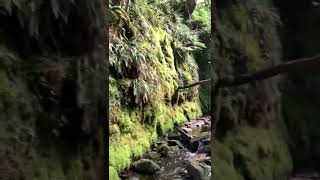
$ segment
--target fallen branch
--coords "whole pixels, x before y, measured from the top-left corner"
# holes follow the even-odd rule
[[[284,73],[289,73],[305,71],[315,69],[320,67],[320,55],[315,56],[310,58],[306,58],[298,59],[286,62],[260,71],[254,72],[256,73],[240,75],[236,77],[231,77],[233,76],[221,78],[218,81],[218,86],[221,87],[225,87],[236,86],[248,83],[254,81],[261,80]],[[179,87],[178,90],[180,89],[184,89],[207,83],[211,81],[210,79],[205,79],[207,80],[202,80],[185,86]]]
[[[259,71],[252,74],[240,75],[236,77],[230,78],[223,78],[219,80],[219,86],[222,87],[227,87],[240,85],[248,83],[252,81],[262,80],[279,74],[286,73],[300,72],[315,69],[320,67],[320,55],[317,55],[317,56],[310,58],[297,59],[280,64],[276,66],[271,67],[264,70]]]
[[[179,91],[181,89],[184,89],[196,86],[202,84],[207,83],[211,81],[210,79],[205,79],[207,80],[202,80],[195,83],[180,87],[178,87]]]

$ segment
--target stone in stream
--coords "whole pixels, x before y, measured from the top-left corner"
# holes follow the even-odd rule
[[[159,171],[161,170],[160,166],[156,163],[153,161],[149,159],[142,159],[140,160],[139,160],[133,164],[133,167],[136,172],[143,174],[148,174],[150,175],[155,174]]]
[[[206,139],[206,143],[208,143],[207,140],[211,136],[210,132],[204,132],[202,133],[197,137],[192,138],[189,143],[189,145],[190,149],[194,151],[198,150],[200,143],[201,142],[205,141]]]
[[[193,180],[210,180],[211,176],[211,167],[208,165],[204,163],[196,161],[188,160],[187,159],[184,163],[184,165],[189,174],[191,175]]]
[[[156,159],[160,157],[159,153],[158,153],[155,151],[151,151],[146,154],[146,158],[152,159]]]
[[[176,140],[168,140],[168,145],[171,146],[178,146],[180,149],[184,149],[184,147],[182,143],[180,141]]]
[[[179,140],[181,136],[181,135],[174,131],[174,132],[169,133],[168,135],[168,139],[171,140]]]
[[[211,146],[209,145],[203,145],[199,150],[198,154],[199,153],[205,153],[209,155],[211,155]]]
[[[211,155],[211,139],[209,138],[202,141],[203,144],[201,148],[199,149],[199,153],[208,153],[206,154]]]
[[[160,155],[162,157],[171,157],[171,155],[176,154],[178,154],[180,151],[180,149],[178,145],[174,146],[170,146],[170,147],[166,144],[162,144],[158,147],[157,151]]]
[[[161,144],[158,148],[158,153],[163,157],[168,157],[170,153],[170,149],[171,150],[169,146],[166,144]]]

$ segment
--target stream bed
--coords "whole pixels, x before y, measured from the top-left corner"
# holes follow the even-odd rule
[[[211,127],[210,117],[204,117],[196,120],[189,121],[176,128],[170,133],[167,136],[159,138],[155,145],[152,148],[152,150],[136,161],[132,164],[131,168],[119,173],[122,180],[211,180],[211,165],[210,146],[211,142],[210,137],[210,125]],[[311,171],[303,171],[298,173],[294,173],[288,180],[320,180],[320,174],[313,170]]]
[[[120,175],[121,179],[126,180],[190,180],[201,179],[210,180],[211,176],[210,137],[210,117],[204,117],[196,120],[189,121],[180,126],[175,128],[171,133],[164,137],[160,138],[154,146],[151,152],[146,154],[133,164],[131,168],[122,172]],[[160,167],[157,172],[153,173],[148,172],[148,167],[141,168],[136,166],[144,166],[142,164],[151,161]]]

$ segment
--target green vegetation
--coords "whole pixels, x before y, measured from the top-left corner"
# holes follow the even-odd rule
[[[222,179],[227,177],[231,180],[246,179],[246,178],[255,179],[268,180],[281,177],[284,178],[288,176],[292,170],[293,167],[290,153],[286,144],[283,140],[284,139],[274,127],[268,130],[250,127],[240,127],[235,130],[229,132],[222,142],[217,142],[214,144],[215,150],[214,156],[217,160],[216,164],[216,179]]]
[[[193,13],[192,14],[192,18],[195,20],[201,21],[205,26],[206,28],[210,29],[211,27],[211,8],[210,10],[211,5],[204,2],[202,2],[197,5]]]
[[[120,180],[120,179],[117,172],[113,167],[109,166],[109,172],[108,170],[109,174],[109,179],[112,180]]]
[[[112,13],[114,17],[113,25],[111,28],[109,49],[110,55],[109,59],[111,74],[109,78],[109,82],[110,128],[110,165],[118,171],[122,170],[130,165],[132,158],[141,156],[147,152],[159,135],[163,135],[169,132],[175,125],[183,122],[189,119],[194,119],[201,116],[201,111],[197,88],[176,92],[178,86],[198,81],[198,68],[193,56],[194,52],[204,47],[195,33],[185,23],[177,11],[172,8],[168,3],[137,1],[130,5],[130,9],[128,14],[120,7],[111,7]]]

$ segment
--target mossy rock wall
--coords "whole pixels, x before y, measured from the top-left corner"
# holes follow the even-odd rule
[[[96,30],[93,36],[87,34],[87,28],[80,28],[85,23],[86,19],[92,23],[90,18],[85,13],[98,17],[104,17],[104,13],[100,14],[99,8],[94,9],[94,13],[89,12],[88,8],[82,9],[82,17],[71,18],[76,9],[70,9],[71,15],[64,14],[65,20],[72,19],[78,23],[78,29],[66,28],[69,24],[58,18],[53,18],[52,6],[35,7],[43,2],[29,1],[19,7],[20,2],[0,1],[0,126],[0,170],[0,179],[7,180],[86,180],[101,179],[106,173],[103,163],[103,132],[97,116],[99,110],[98,103],[102,90],[99,80],[102,76],[100,69],[94,69],[100,67],[98,61],[93,62],[92,53],[100,60],[104,59],[105,54],[95,47],[103,45],[95,41],[101,35],[103,29],[92,24],[91,28]],[[81,39],[89,35],[95,43],[90,49],[83,48],[80,52],[70,44],[77,44],[78,34],[79,32]],[[59,46],[57,35],[69,43],[71,52]],[[41,25],[41,33],[36,36],[37,23],[46,17],[46,23]],[[59,26],[66,36],[64,37],[47,24]],[[28,11],[29,4],[38,11]],[[47,41],[48,35],[57,41]],[[89,1],[99,4],[103,8],[103,3],[96,1]],[[58,13],[62,10],[56,7],[54,11]],[[11,6],[15,11],[7,12]],[[84,59],[93,66],[83,63]],[[18,17],[25,19],[19,22]],[[27,23],[22,28],[21,23]],[[90,108],[84,102],[89,102]],[[84,70],[91,69],[90,73]],[[101,91],[99,95],[95,90]],[[77,71],[81,77],[77,76]],[[8,6],[7,2],[12,4]],[[35,13],[31,15],[27,13]]]
[[[286,126],[283,120],[281,107],[282,103],[281,99],[282,95],[279,90],[279,78],[276,77],[271,80],[258,81],[236,87],[221,89],[222,98],[220,119],[218,123],[217,131],[215,143],[213,144],[215,151],[213,155],[215,160],[215,172],[214,176],[216,180],[268,179],[269,180],[286,179],[292,171],[293,167],[291,156],[289,149],[289,140]],[[251,73],[271,66],[275,64],[280,63],[282,55],[282,49],[278,31],[281,23],[279,13],[274,10],[275,5],[270,1],[246,0],[244,1],[217,1],[217,8],[215,25],[214,44],[214,72],[217,77],[234,76],[241,74]],[[210,78],[210,70],[207,63],[210,58],[210,51],[208,50],[205,56],[199,53],[197,61],[203,73],[200,74],[201,79]],[[210,96],[210,87],[204,87],[200,92],[200,98],[205,107],[210,107],[210,102],[207,101]],[[210,34],[203,34],[203,40],[208,38]],[[211,112],[207,108],[206,112]]]
[[[318,120],[319,115],[320,85],[320,74],[316,71],[310,72],[302,72],[288,75],[282,86],[284,96],[283,97],[283,110],[285,119],[289,132],[291,140],[291,149],[296,168],[309,168],[318,167],[318,163],[320,159],[320,134],[319,132],[320,124]],[[286,25],[283,29],[284,35],[284,59],[293,59],[316,56],[320,51],[320,47],[318,44],[320,38],[319,34],[320,28],[319,22],[320,18],[320,13],[319,8],[314,1],[309,0],[301,2],[296,0],[292,1],[278,1],[278,3],[283,21]]]
[[[109,88],[109,103],[110,107],[109,124],[109,128],[110,132],[109,137],[110,142],[109,146],[109,161],[110,165],[119,172],[125,168],[128,168],[133,159],[143,155],[147,152],[158,137],[167,133],[176,125],[188,120],[199,118],[202,114],[197,87],[189,89],[177,91],[178,87],[198,81],[198,68],[193,55],[195,51],[204,46],[199,40],[196,34],[186,24],[179,13],[172,7],[170,3],[148,2],[139,0],[134,3],[126,13],[123,8],[116,6],[111,6],[111,11],[114,16],[114,20],[110,29],[109,61],[110,65]]]

